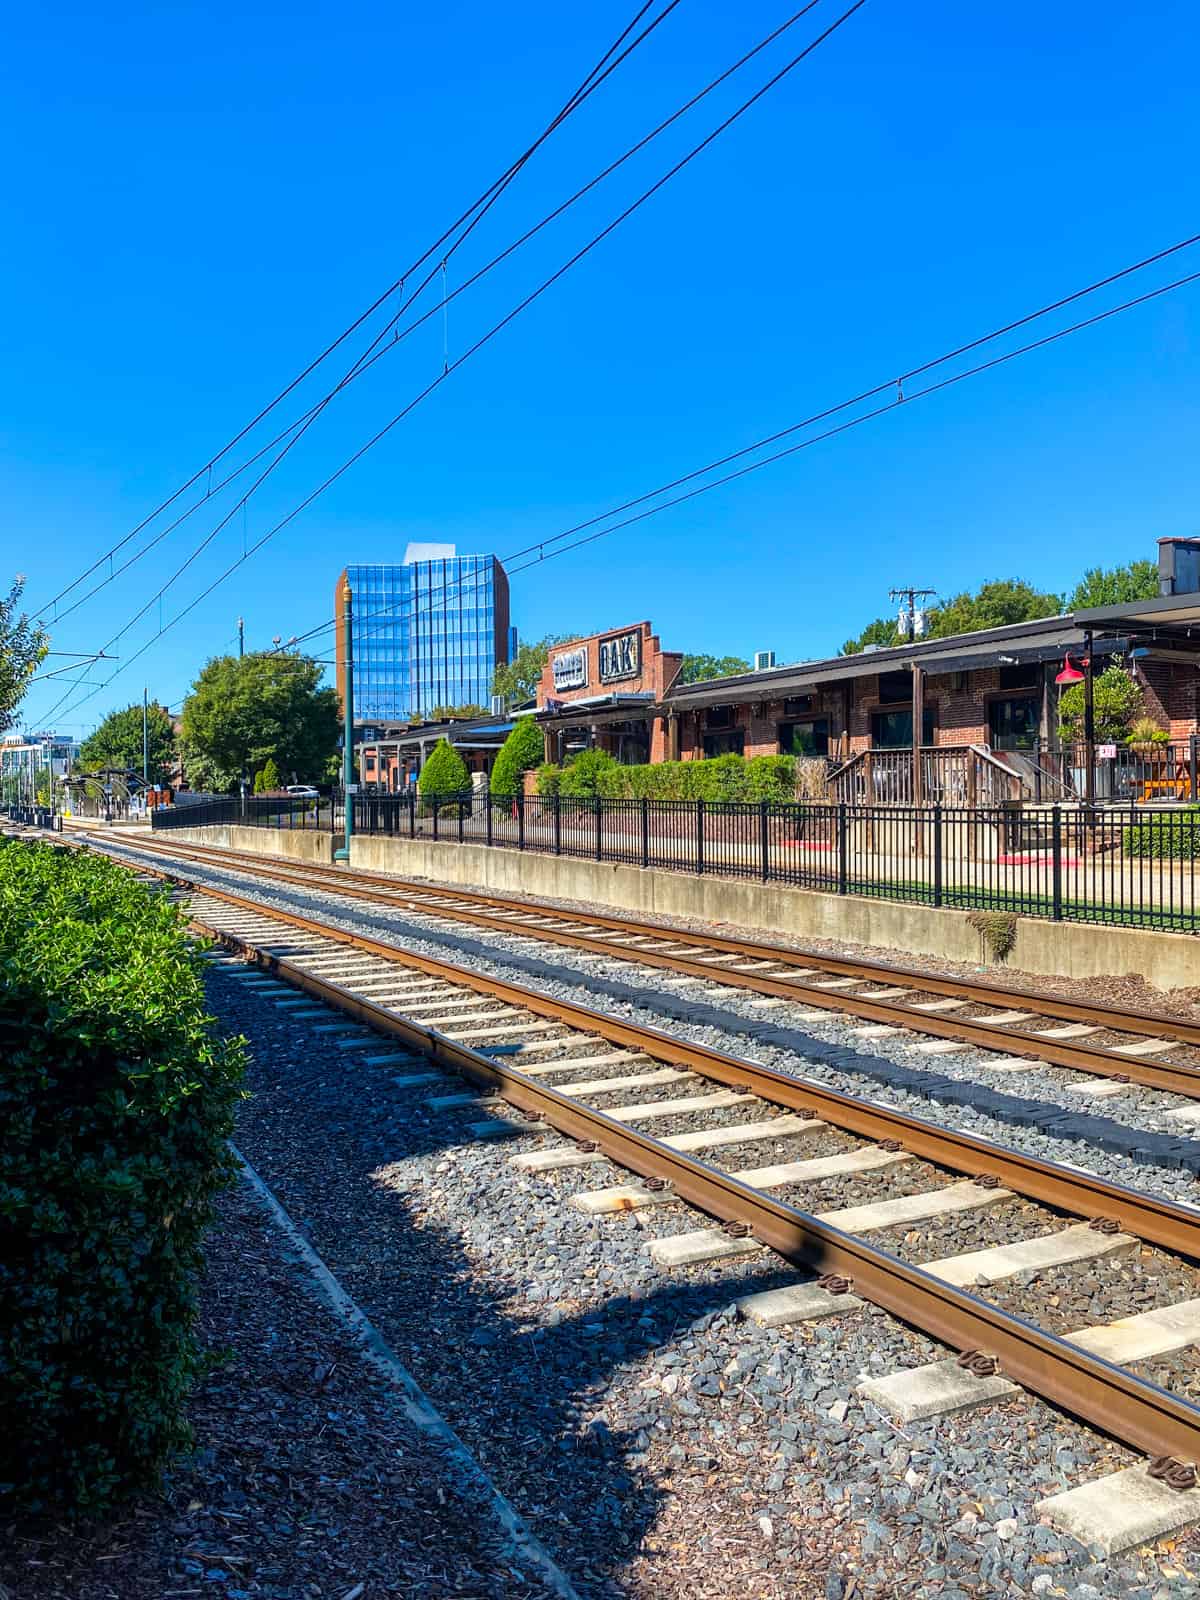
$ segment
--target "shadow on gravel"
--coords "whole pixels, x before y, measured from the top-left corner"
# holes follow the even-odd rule
[[[736,1297],[798,1278],[774,1258],[688,1283],[644,1276],[648,1234],[630,1228],[619,1238],[560,1206],[531,1233],[529,1219],[543,1215],[542,1199],[524,1190],[506,1159],[512,1141],[471,1141],[453,1115],[430,1113],[391,1076],[421,1065],[367,1068],[329,1043],[298,1034],[271,1006],[222,982],[214,996],[223,1020],[242,1027],[252,1046],[251,1100],[244,1106],[237,1138],[245,1155],[484,1467],[587,1596],[631,1594],[619,1576],[654,1524],[665,1492],[643,1466],[643,1456],[667,1397],[661,1388],[627,1393],[622,1417],[605,1414],[602,1395],[621,1367],[663,1349],[662,1377],[676,1377],[656,1440],[675,1474],[703,1474],[718,1463],[707,1414],[688,1397],[718,1394],[721,1376],[714,1363],[665,1349],[701,1320],[727,1313]],[[584,1306],[569,1297],[581,1270],[605,1298]],[[648,1292],[621,1294],[621,1256]],[[564,1262],[560,1284],[534,1270],[549,1254]],[[470,1260],[463,1243],[490,1263],[480,1268]],[[529,1306],[529,1289],[546,1298]]]

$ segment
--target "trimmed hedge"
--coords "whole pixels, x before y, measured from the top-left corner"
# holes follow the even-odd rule
[[[242,1041],[215,1038],[205,1007],[200,953],[175,906],[114,863],[52,846],[0,844],[0,1391],[0,1494],[30,1509],[101,1511],[128,1490],[151,1481],[166,1458],[190,1440],[183,1407],[201,1361],[193,1330],[201,1246],[215,1194],[234,1170],[227,1143],[244,1063]]]
[[[558,793],[567,798],[645,798],[661,800],[703,800],[718,804],[755,803],[765,800],[776,803],[793,801],[796,797],[797,763],[793,756],[769,755],[746,758],[732,753],[709,759],[624,766],[604,751],[591,750],[583,752],[562,769],[545,764],[538,770],[538,794]]]
[[[422,803],[419,814],[428,815],[433,809],[429,802],[451,798],[457,799],[471,793],[471,780],[465,761],[456,749],[443,737],[436,744],[422,767],[418,777],[417,786]],[[441,809],[448,815],[457,815],[459,808],[447,806]]]
[[[1185,810],[1147,817],[1141,822],[1124,830],[1122,834],[1122,851],[1125,856],[1164,859],[1194,859],[1200,855],[1200,808],[1190,807]]]
[[[490,778],[490,792],[494,795],[507,796],[515,794],[522,790],[523,773],[543,763],[545,741],[542,731],[528,715],[516,719],[513,727],[497,755]]]

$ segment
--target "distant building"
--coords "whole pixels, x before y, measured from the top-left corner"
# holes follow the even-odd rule
[[[64,778],[78,757],[80,747],[79,742],[61,734],[38,733],[34,734],[7,734],[0,743],[0,790],[5,798],[34,795],[39,775],[48,774],[55,779]]]
[[[498,559],[490,555],[458,555],[453,544],[409,544],[402,564],[350,564],[340,574],[335,589],[337,689],[344,704],[344,638],[341,623],[345,586],[351,587],[354,630],[354,723],[393,723],[426,718],[436,708],[474,704],[488,707],[495,667],[509,659],[516,630],[510,629],[508,577]]]

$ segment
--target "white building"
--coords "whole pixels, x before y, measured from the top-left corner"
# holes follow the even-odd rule
[[[37,791],[39,775],[46,774],[56,780],[66,776],[79,754],[80,743],[65,735],[49,733],[7,734],[0,742],[0,792],[7,801],[32,801]]]

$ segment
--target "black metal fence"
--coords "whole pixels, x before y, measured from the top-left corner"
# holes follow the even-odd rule
[[[790,884],[823,891],[1070,920],[1197,931],[1200,927],[1195,871],[1200,853],[1200,810],[1157,811],[1069,807],[922,808],[818,803],[725,805],[633,799],[574,800],[534,796],[496,797],[476,792],[434,800],[414,795],[361,795],[354,798],[354,832],[508,848],[650,868]]]
[[[10,805],[3,808],[3,813],[10,820],[20,825],[41,827],[49,831],[62,831],[62,817],[50,808],[42,806]]]
[[[334,802],[328,797],[274,796],[247,796],[243,800],[240,796],[224,797],[198,802],[156,807],[151,814],[152,830],[204,827],[218,825],[233,825],[289,829],[331,830]]]

